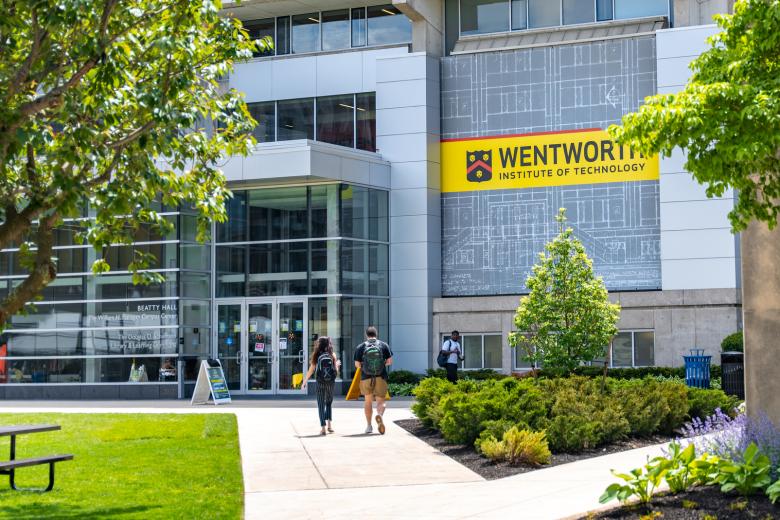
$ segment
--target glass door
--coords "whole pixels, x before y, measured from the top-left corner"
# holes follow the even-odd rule
[[[242,350],[243,323],[242,316],[243,306],[241,302],[219,303],[217,307],[217,339],[216,343],[217,351],[217,357],[222,364],[224,374],[229,390],[239,392],[243,390],[241,378]]]
[[[278,339],[276,345],[278,352],[277,372],[278,376],[277,393],[300,393],[302,380],[304,374],[308,368],[307,319],[307,307],[304,301],[283,301],[278,301],[277,320]]]
[[[273,301],[257,302],[247,302],[247,346],[244,366],[246,371],[247,391],[251,393],[272,393],[274,389],[274,348],[273,326],[274,320],[273,313],[274,305]]]

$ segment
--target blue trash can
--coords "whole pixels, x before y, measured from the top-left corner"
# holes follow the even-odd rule
[[[704,354],[704,349],[691,349],[691,355],[683,356],[685,362],[686,384],[691,387],[706,388],[710,388],[710,374],[711,356]]]

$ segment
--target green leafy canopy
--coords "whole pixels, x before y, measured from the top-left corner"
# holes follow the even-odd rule
[[[211,220],[225,220],[224,200],[230,195],[218,166],[228,156],[248,153],[254,142],[250,134],[254,123],[239,93],[227,90],[221,81],[236,62],[249,59],[257,45],[270,45],[270,41],[251,42],[239,21],[220,16],[220,0],[11,0],[0,3],[0,248],[18,247],[28,275],[0,305],[0,327],[58,275],[53,253],[54,237],[65,224],[77,230],[76,239],[100,250],[112,244],[130,244],[141,227],[165,235],[173,226],[160,212],[160,206],[194,208],[198,218],[198,239],[206,239]],[[153,281],[159,277],[144,271],[151,258],[139,250],[129,266],[136,282]],[[92,266],[95,273],[105,272],[110,266],[101,258]],[[88,206],[90,219],[82,219]]]
[[[733,229],[740,232],[753,219],[765,222],[772,228],[776,225],[780,206],[780,67],[780,0],[742,0],[735,3],[733,15],[718,15],[715,20],[722,31],[709,39],[709,48],[691,63],[692,76],[683,90],[675,94],[662,94],[649,97],[638,112],[626,115],[622,120],[623,126],[612,126],[609,130],[613,138],[645,154],[660,153],[668,157],[677,146],[687,153],[686,169],[691,172],[697,181],[706,185],[707,196],[722,196],[730,187],[738,190],[735,205],[729,216]]]
[[[604,355],[606,346],[618,331],[616,325],[619,318],[620,306],[609,302],[608,293],[602,279],[594,275],[591,260],[587,257],[584,246],[573,234],[573,230],[566,226],[565,209],[560,209],[557,218],[560,228],[559,234],[546,245],[526,282],[530,294],[521,298],[514,320],[516,332],[509,335],[509,342],[512,347],[523,348],[526,360],[540,364],[546,369],[570,372],[582,363]]]

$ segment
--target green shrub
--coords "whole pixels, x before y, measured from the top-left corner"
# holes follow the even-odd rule
[[[607,377],[615,379],[642,379],[648,376],[662,376],[668,378],[685,378],[685,368],[681,366],[679,367],[647,367],[625,368],[608,368]],[[603,366],[594,365],[596,366],[582,366],[575,368],[571,375],[576,375],[594,378],[603,376]],[[721,377],[721,367],[718,365],[711,365],[710,370],[711,377]],[[538,377],[559,377],[553,373],[543,369],[538,372]]]
[[[454,393],[457,387],[445,379],[435,378],[425,378],[413,390],[416,399],[412,406],[412,412],[427,426],[434,427],[438,424],[437,406],[443,396]]]
[[[721,347],[723,352],[730,351],[734,351],[743,352],[744,348],[744,337],[742,331],[738,331],[727,336],[722,340]]]
[[[453,444],[472,445],[479,436],[481,425],[484,421],[491,419],[488,415],[483,400],[475,393],[454,393],[443,397],[439,403],[441,416],[439,420],[439,428],[446,441]]]
[[[475,370],[467,370],[460,372],[460,377],[465,379],[469,379],[478,381],[485,380],[501,380],[506,378],[506,375],[491,369],[479,369]]]
[[[534,432],[514,426],[505,432],[500,442],[493,437],[491,437],[483,443],[483,454],[493,461],[506,461],[513,465],[523,463],[533,465],[549,464],[551,454],[544,432]]]
[[[433,378],[446,379],[447,375],[446,373],[446,369],[442,368],[430,368],[426,369],[426,373],[425,378]]]
[[[657,381],[651,378],[639,380],[626,380],[614,385],[614,395],[622,408],[623,414],[629,425],[629,434],[637,436],[649,436],[656,432],[664,417],[667,417],[670,411],[668,401],[660,390],[661,385],[669,383]]]
[[[489,439],[497,440],[503,438],[504,433],[514,426],[515,426],[512,422],[504,419],[499,419],[497,420],[489,420],[485,421],[480,425],[481,431],[474,444],[477,451],[481,453],[481,444]]]
[[[673,382],[664,382],[658,387],[659,399],[664,398],[668,405],[668,412],[661,420],[658,427],[658,432],[668,435],[672,434],[682,426],[688,417],[688,399],[687,388],[684,384]]]
[[[414,385],[420,382],[421,376],[410,371],[406,370],[393,370],[388,373],[388,377],[387,382],[390,384],[394,383],[399,384],[409,384]]]
[[[413,391],[416,386],[415,384],[399,383],[388,383],[388,391],[391,396],[409,396],[413,395]]]
[[[697,417],[703,419],[712,415],[716,408],[720,408],[722,412],[733,416],[735,408],[740,404],[741,400],[737,397],[728,395],[721,390],[713,389],[704,389],[689,387],[687,389],[688,409],[688,413],[691,418]]]
[[[602,391],[600,381],[582,377],[570,377],[572,378],[544,381],[540,382],[544,389],[554,395],[554,402],[550,411],[549,422],[546,429],[548,442],[553,451],[576,452],[620,439],[625,437],[630,430],[628,422],[624,416],[621,405],[609,391]]]
[[[553,396],[545,393],[533,379],[528,378],[519,380],[507,379],[502,382],[504,387],[508,393],[505,407],[502,413],[502,417],[514,424],[525,424],[535,430],[542,430],[547,426],[549,413],[554,401]]]

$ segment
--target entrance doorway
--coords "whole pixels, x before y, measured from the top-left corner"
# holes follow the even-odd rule
[[[302,378],[308,367],[308,329],[307,303],[305,299],[274,298],[264,299],[221,300],[216,303],[215,313],[217,320],[215,343],[218,357],[222,364],[229,389],[235,394],[300,394]]]

